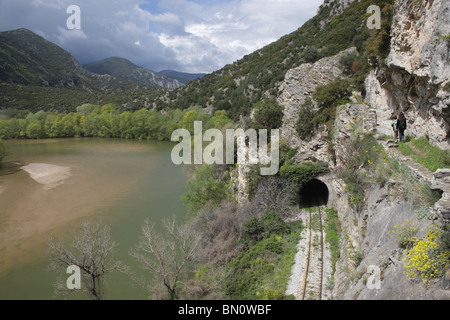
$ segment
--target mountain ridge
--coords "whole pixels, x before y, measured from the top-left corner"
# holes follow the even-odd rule
[[[14,30],[0,32],[0,81],[7,84],[64,89],[82,90],[88,92],[100,92],[107,93],[125,91],[123,90],[132,91],[139,89],[153,89],[149,86],[135,83],[115,78],[109,75],[99,75],[91,73],[84,69],[80,63],[74,58],[72,54],[37,34],[25,28],[21,28]]]
[[[175,78],[165,75],[137,65],[125,58],[116,56],[104,59],[97,62],[87,64],[83,64],[83,68],[95,74],[103,75],[107,74],[119,79],[148,85],[152,85],[167,89],[175,89],[181,87],[184,83]]]

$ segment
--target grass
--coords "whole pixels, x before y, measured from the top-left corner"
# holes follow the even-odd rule
[[[330,245],[331,256],[333,272],[334,275],[336,268],[336,263],[340,256],[340,226],[338,218],[338,212],[334,209],[329,209],[330,208],[326,209],[326,219],[326,240]]]
[[[247,250],[243,252],[229,263],[228,267],[231,273],[226,282],[225,286],[228,297],[234,300],[250,300],[273,299],[290,299],[284,295],[287,288],[288,282],[291,275],[291,271],[298,250],[297,246],[300,239],[300,234],[303,227],[301,221],[288,224],[291,230],[289,234],[281,236],[274,234],[269,237],[258,242]]]
[[[412,139],[408,142],[399,144],[399,149],[405,156],[409,156],[419,163],[433,172],[439,169],[450,168],[450,151],[444,150],[432,145],[428,140],[424,138],[418,139]]]

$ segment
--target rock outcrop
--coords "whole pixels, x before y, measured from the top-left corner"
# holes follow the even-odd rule
[[[391,51],[385,62],[385,66],[372,73],[367,80],[368,92],[367,99],[371,105],[379,109],[380,125],[380,131],[385,134],[390,132],[390,118],[396,115],[401,111],[405,112],[409,123],[407,134],[417,137],[426,137],[441,148],[450,149],[450,93],[443,88],[450,82],[449,48],[450,44],[450,8],[447,0],[422,1],[408,0],[398,0],[395,4],[395,9],[391,35]]]
[[[334,56],[325,58],[320,60],[315,63],[307,63],[288,71],[278,93],[278,102],[285,107],[283,123],[281,130],[281,139],[294,148],[299,146],[299,150],[295,160],[300,162],[315,159],[320,161],[329,162],[329,157],[327,135],[326,130],[315,134],[309,141],[301,139],[298,135],[295,127],[298,120],[301,105],[305,102],[307,98],[311,98],[317,87],[326,85],[338,78],[344,76],[344,71],[339,62],[340,58],[345,55],[356,51],[356,48],[351,48]]]

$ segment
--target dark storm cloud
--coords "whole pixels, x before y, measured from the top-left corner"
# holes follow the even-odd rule
[[[165,69],[172,69],[188,72],[212,72],[256,50],[301,26],[306,20],[314,15],[322,0],[287,0],[275,1],[263,0],[203,1],[169,0],[161,1],[127,0],[114,1],[108,0],[1,0],[0,5],[0,31],[22,28],[28,28],[71,52],[82,64],[113,56],[120,56],[128,59],[139,65],[158,71]],[[67,30],[66,22],[70,15],[65,10],[71,5],[78,5],[81,10],[81,30]]]

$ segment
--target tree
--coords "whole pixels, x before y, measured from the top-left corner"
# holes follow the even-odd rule
[[[308,63],[313,63],[320,59],[320,54],[316,47],[307,47],[302,54],[302,58]]]
[[[256,129],[279,129],[282,125],[282,121],[284,116],[283,107],[277,103],[276,99],[267,99],[259,102],[254,105],[255,113],[254,115],[255,119]]]
[[[313,120],[315,116],[314,105],[309,97],[305,102],[300,108],[299,116],[298,120],[296,124],[296,129],[298,134],[301,139],[305,139],[311,136],[314,132],[314,125]]]
[[[220,174],[213,165],[205,165],[195,171],[195,175],[193,180],[187,182],[187,193],[182,196],[182,198],[190,214],[193,215],[197,214],[199,210],[209,203],[214,207],[217,207],[223,201],[227,199],[228,195],[227,190],[227,186],[224,182],[220,180]]]
[[[42,138],[43,132],[42,126],[40,121],[38,120],[34,120],[34,121],[30,123],[27,127],[26,132],[27,137],[31,139],[37,139]]]
[[[352,83],[350,79],[337,79],[332,82],[324,86],[318,87],[313,94],[313,98],[318,104],[321,111],[332,107],[336,107],[341,104],[347,103],[352,94]]]
[[[144,269],[149,271],[154,275],[157,285],[149,284],[142,278],[137,280],[139,284],[157,296],[160,294],[159,289],[165,288],[169,299],[174,300],[180,298],[181,282],[185,275],[183,272],[188,270],[189,264],[192,260],[200,243],[200,236],[195,232],[191,224],[178,225],[175,217],[163,219],[163,224],[166,234],[164,235],[155,230],[155,225],[151,223],[147,220],[142,228],[142,236],[136,248],[131,250],[130,254],[141,264]],[[164,298],[163,295],[158,298]]]
[[[116,243],[112,239],[109,226],[102,226],[99,222],[84,221],[79,233],[73,235],[73,243],[68,247],[63,240],[54,241],[50,238],[50,247],[51,251],[50,258],[49,271],[55,271],[61,269],[65,270],[70,266],[75,266],[80,268],[82,277],[82,288],[91,299],[100,301],[103,297],[103,283],[105,276],[115,271],[127,272],[127,268],[119,261],[114,261],[113,255],[116,247]],[[68,289],[64,286],[66,285],[58,280],[55,285],[57,293],[66,293]]]

